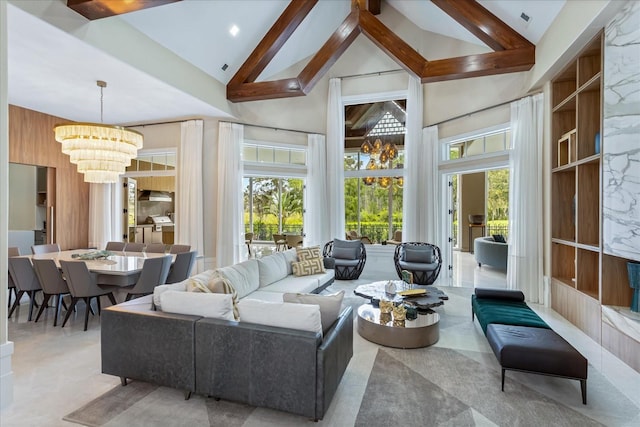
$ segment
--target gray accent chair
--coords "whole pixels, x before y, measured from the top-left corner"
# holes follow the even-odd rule
[[[402,271],[405,270],[413,274],[414,283],[420,285],[432,285],[438,277],[440,272],[442,261],[440,249],[435,245],[422,242],[406,242],[398,245],[394,252],[394,264],[399,278],[402,279]]]
[[[362,240],[344,240],[336,239],[325,244],[323,251],[324,262],[326,268],[331,268],[335,270],[335,279],[342,280],[353,280],[358,279],[364,268],[366,261],[366,250]]]
[[[143,252],[145,247],[145,243],[139,243],[129,242],[131,243],[126,243],[125,248],[125,252]]]
[[[35,322],[37,322],[47,306],[49,301],[52,296],[57,300],[55,306],[55,313],[53,327],[57,326],[60,312],[60,308],[64,303],[62,298],[70,293],[68,286],[60,270],[56,265],[54,260],[48,259],[32,259],[33,267],[41,285],[44,295],[44,299],[36,317]]]
[[[106,243],[105,250],[108,251],[123,252],[125,249],[126,244],[125,242],[111,241]]]
[[[89,310],[91,312],[91,299],[96,297],[97,303],[98,313],[101,314],[100,296],[107,296],[112,304],[116,305],[116,301],[112,291],[101,288],[97,283],[97,275],[89,271],[85,261],[68,261],[60,260],[59,262],[67,282],[72,299],[71,304],[68,309],[61,327],[64,327],[79,300],[83,300],[86,305],[84,324],[84,331],[87,330]]]
[[[479,268],[482,264],[486,264],[501,270],[507,270],[508,250],[508,244],[494,241],[493,237],[489,236],[490,237],[482,237],[474,239],[474,255]]]
[[[172,255],[164,255],[166,256],[155,258],[149,258],[144,261],[142,271],[136,283],[131,290],[127,293],[126,300],[127,301],[134,297],[147,295],[153,293],[156,286],[163,285],[165,284],[168,276],[172,260]]]
[[[33,268],[32,264],[29,258],[13,257],[8,258],[8,266],[9,272],[16,287],[17,291],[16,299],[9,312],[8,317],[10,318],[15,310],[19,306],[22,296],[26,293],[30,298],[28,321],[32,321],[33,308],[38,305],[35,301],[35,296],[42,288]]]
[[[190,275],[195,261],[197,252],[195,251],[188,252],[178,253],[174,262],[170,269],[168,276],[165,283],[170,284],[180,282],[187,279]]]
[[[31,246],[32,253],[35,255],[38,254],[51,253],[56,252],[60,252],[60,246],[56,243],[52,243],[54,244],[49,244],[35,245]]]

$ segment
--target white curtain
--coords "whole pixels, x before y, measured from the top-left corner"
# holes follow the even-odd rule
[[[123,233],[124,235],[123,222],[122,205],[124,196],[121,183],[105,184],[99,184],[91,183],[89,190],[89,221],[88,244],[89,248],[95,248],[101,250],[105,248],[107,242],[112,241],[123,241]]]
[[[511,133],[512,137],[510,159],[509,216],[509,249],[507,283],[509,288],[522,290],[527,300],[534,303],[543,302],[542,269],[542,156],[543,134],[543,93],[511,103]]]
[[[203,150],[203,120],[192,120],[181,123],[181,137],[179,157],[179,164],[177,172],[177,188],[179,189],[176,193],[175,244],[191,244],[191,250],[197,251],[196,271],[200,273],[203,269],[204,241],[203,196],[202,154]]]
[[[219,127],[218,150],[217,220],[217,228],[216,263],[218,267],[222,267],[238,263],[240,259],[241,248],[244,243],[243,216],[243,165],[241,159],[244,126],[240,125],[220,122]]]
[[[332,238],[329,228],[329,218],[326,214],[327,200],[327,189],[326,185],[327,179],[327,163],[326,159],[327,153],[325,139],[324,135],[314,134],[308,135],[308,156],[306,193],[305,216],[304,220],[305,238],[305,244],[309,246],[319,245],[323,245]]]
[[[426,199],[423,208],[425,215],[420,217],[420,221],[424,221],[424,227],[420,229],[424,232],[425,241],[436,245],[441,242],[440,237],[441,232],[440,223],[440,192],[438,167],[439,159],[439,151],[438,126],[431,126],[422,130],[422,145],[421,149],[424,162],[424,171],[420,178],[426,187],[424,193]]]
[[[426,190],[427,184],[427,170],[426,163],[428,159],[427,146],[422,140],[423,97],[422,84],[418,78],[410,76],[407,95],[405,148],[405,178],[403,192],[403,231],[402,235],[403,241],[427,241],[427,213],[426,208],[428,203]]]
[[[337,78],[331,78],[329,84],[329,91],[327,113],[327,154],[326,158],[327,168],[327,193],[328,197],[325,212],[329,222],[329,233],[330,239],[345,237],[344,179],[344,110],[341,97],[341,80]]]

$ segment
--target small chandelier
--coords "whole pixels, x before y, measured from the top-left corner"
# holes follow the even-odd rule
[[[125,172],[127,166],[131,165],[131,159],[137,157],[137,150],[143,147],[143,135],[138,132],[121,127],[102,124],[103,120],[103,90],[107,84],[103,81],[96,81],[100,89],[100,124],[90,123],[74,123],[55,126],[54,131],[56,140],[62,144],[62,152],[70,156],[71,163],[76,164],[78,172],[83,173],[85,182],[92,183],[115,183],[119,181],[119,176]]]
[[[366,166],[366,170],[373,170],[388,169],[388,162],[397,158],[398,154],[398,150],[396,145],[388,142],[384,143],[378,138],[372,143],[368,140],[365,140],[361,146],[360,151],[365,154],[369,154],[370,159]],[[371,176],[363,178],[363,183],[368,186],[370,186],[377,182],[378,185],[382,188],[387,188],[393,183],[393,179],[390,177],[380,177],[376,178]],[[396,185],[401,188],[403,184],[403,177],[396,177]]]

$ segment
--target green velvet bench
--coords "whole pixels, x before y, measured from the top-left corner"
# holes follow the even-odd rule
[[[574,379],[580,381],[583,404],[586,404],[586,386],[588,362],[578,351],[546,324],[524,301],[524,295],[521,291],[498,289],[487,289],[477,288],[472,298],[472,320],[476,317],[502,369],[502,391],[504,391],[505,370],[511,370]]]

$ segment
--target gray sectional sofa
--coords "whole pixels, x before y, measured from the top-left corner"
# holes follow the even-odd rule
[[[501,270],[507,270],[508,250],[508,244],[494,241],[493,237],[489,236],[490,237],[479,237],[474,240],[474,255],[479,267],[483,264],[486,264]]]
[[[156,311],[154,301],[158,301],[158,295],[145,297],[110,307],[102,311],[101,336],[102,373],[120,376],[124,386],[129,378],[184,390],[187,398],[194,392],[208,396],[280,410],[308,417],[315,420],[322,419],[335,393],[353,353],[353,313],[350,307],[342,309],[336,321],[326,330],[320,332],[245,322],[202,316]],[[275,254],[260,260],[251,260],[218,270],[233,280],[241,305],[245,299],[258,299],[264,301],[281,302],[285,292],[318,292],[333,282],[333,270],[320,275],[296,277],[291,275],[282,261],[289,254]],[[158,290],[157,294],[176,289],[180,285],[166,285]]]

